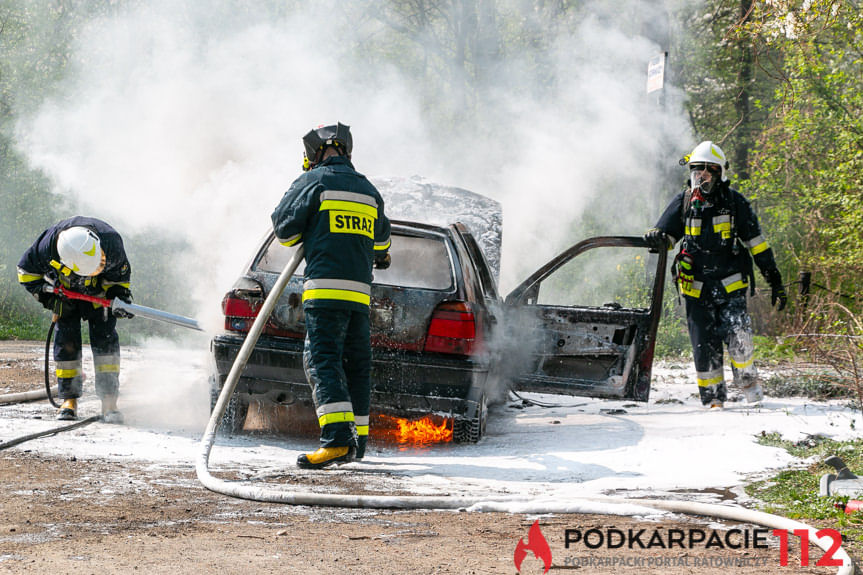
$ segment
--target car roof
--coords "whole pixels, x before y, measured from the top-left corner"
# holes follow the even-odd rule
[[[477,193],[460,188],[430,182],[419,176],[409,178],[399,177],[374,177],[370,179],[380,192],[385,202],[386,215],[392,220],[399,220],[411,223],[415,222],[445,228],[454,223],[460,222],[466,226],[476,240],[482,250],[495,278],[499,278],[500,260],[502,240],[502,208],[499,202]]]

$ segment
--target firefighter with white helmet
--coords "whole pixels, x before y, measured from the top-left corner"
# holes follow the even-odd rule
[[[753,361],[754,352],[751,321],[746,306],[746,290],[754,291],[753,261],[771,288],[771,302],[782,311],[788,300],[772,250],[761,232],[759,222],[748,200],[729,185],[727,158],[721,148],[711,140],[699,143],[681,162],[690,168],[689,186],[671,200],[655,227],[645,234],[644,239],[652,249],[671,249],[680,240],[680,249],[674,260],[673,273],[679,293],[683,294],[701,401],[706,407],[721,408],[727,396],[723,370],[724,345],[728,348],[734,381],[743,391],[748,402],[758,402],[764,397]]]
[[[76,216],[59,222],[45,230],[22,256],[18,264],[18,280],[44,307],[55,314],[56,328],[53,351],[58,385],[58,397],[63,400],[57,419],[72,420],[77,419],[77,399],[81,396],[83,383],[81,321],[87,320],[95,368],[95,391],[101,400],[103,420],[113,423],[121,423],[123,419],[118,407],[120,351],[115,316],[129,316],[128,312],[117,310],[113,314],[107,309],[87,302],[62,299],[49,290],[58,285],[75,292],[131,302],[130,280],[131,270],[120,234],[106,222],[92,217]]]

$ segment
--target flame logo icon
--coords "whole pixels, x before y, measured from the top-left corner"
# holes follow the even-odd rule
[[[532,551],[535,558],[542,559],[545,569],[543,573],[547,573],[552,564],[552,554],[549,546],[541,531],[537,519],[530,528],[528,532],[528,543],[524,542],[523,538],[519,540],[514,553],[514,561],[517,571],[520,571],[522,563],[527,554],[528,550]]]

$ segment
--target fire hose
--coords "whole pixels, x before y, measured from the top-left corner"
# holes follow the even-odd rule
[[[61,286],[49,286],[43,288],[46,292],[55,294],[66,299],[84,301],[99,305],[113,313],[118,310],[125,312],[126,317],[139,316],[165,322],[200,331],[204,331],[196,320],[145,306],[125,302],[119,298],[109,299],[80,293],[69,290]],[[23,402],[47,398],[52,406],[56,408],[61,406],[53,399],[49,373],[49,355],[52,338],[56,323],[56,316],[50,325],[45,346],[44,375],[45,389],[5,395],[0,396],[0,404]],[[101,416],[93,416],[82,421],[21,437],[0,444],[0,449],[4,449],[33,439],[77,428],[101,420]]]
[[[302,245],[284,268],[258,313],[236,357],[215,405],[200,443],[201,447],[196,463],[196,473],[199,480],[206,488],[214,492],[246,500],[283,504],[378,509],[465,509],[470,511],[567,514],[592,512],[625,515],[643,515],[655,510],[719,518],[761,525],[799,534],[804,530],[808,533],[809,540],[825,551],[833,551],[833,557],[843,562],[836,575],[854,575],[857,571],[851,558],[843,548],[833,549],[833,538],[818,535],[819,531],[803,523],[776,515],[740,507],[685,501],[607,497],[573,498],[550,501],[523,496],[491,497],[406,496],[332,494],[282,490],[216,478],[209,472],[209,458],[215,439],[217,430],[235,388],[262,331],[281,295],[303,256]],[[604,504],[600,511],[597,504]]]

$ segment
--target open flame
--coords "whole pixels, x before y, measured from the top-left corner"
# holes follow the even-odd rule
[[[452,441],[453,433],[453,419],[431,415],[412,420],[380,414],[379,417],[382,423],[392,430],[386,435],[391,435],[398,444],[414,444],[425,445],[435,443],[443,443]]]

